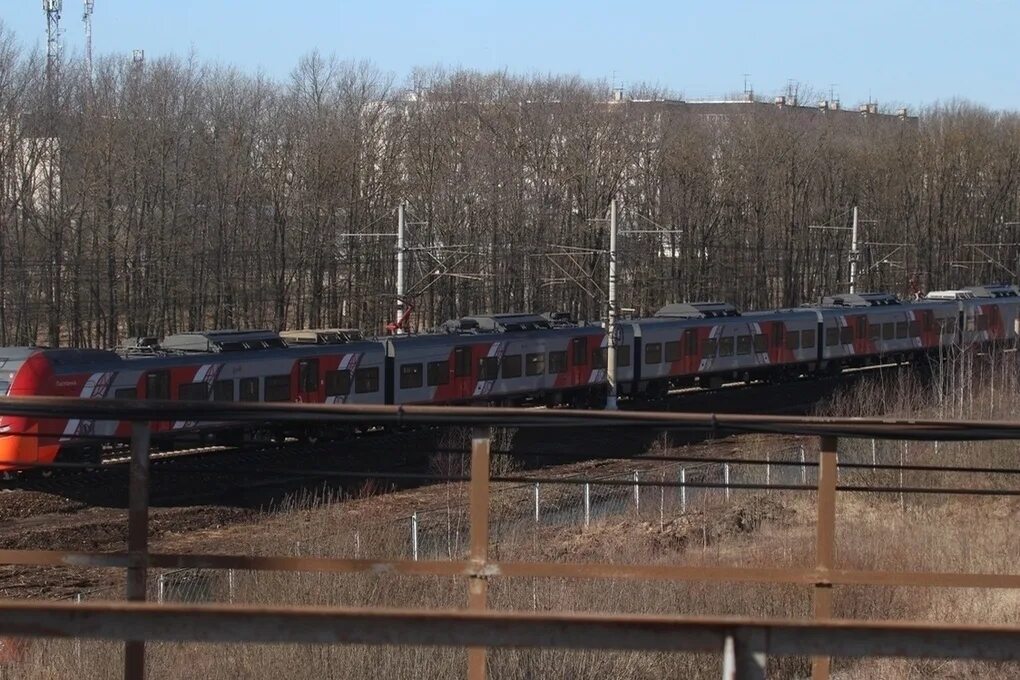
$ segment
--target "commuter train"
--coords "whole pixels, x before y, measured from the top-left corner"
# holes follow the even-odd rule
[[[608,337],[602,325],[572,323],[565,315],[497,314],[449,321],[433,334],[364,339],[354,330],[192,332],[138,341],[118,351],[84,349],[0,348],[0,396],[70,396],[99,399],[378,404],[480,404],[597,407],[605,402]],[[672,389],[693,385],[716,386],[727,380],[774,381],[839,372],[845,368],[884,362],[916,361],[952,347],[1015,343],[1020,335],[1020,296],[1015,286],[996,285],[933,293],[916,302],[903,302],[888,294],[854,294],[824,297],[818,305],[782,310],[742,313],[721,302],[665,305],[654,317],[619,321],[615,335],[618,392],[624,399],[660,399]],[[95,461],[102,441],[129,435],[128,422],[44,419],[0,416],[0,471],[59,461]],[[299,435],[310,439],[338,433],[311,430],[241,431],[234,425],[168,421],[151,424],[156,442],[212,437],[233,442],[256,436]]]

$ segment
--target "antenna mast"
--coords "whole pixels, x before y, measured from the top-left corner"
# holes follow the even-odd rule
[[[62,8],[62,0],[43,0],[42,4],[47,20],[47,54],[46,71],[47,87],[52,91],[56,84],[57,71],[60,59],[60,32],[59,25]]]
[[[84,26],[85,52],[85,66],[87,78],[91,82],[93,74],[92,31],[92,17],[95,0],[83,0],[84,6],[82,19]]]

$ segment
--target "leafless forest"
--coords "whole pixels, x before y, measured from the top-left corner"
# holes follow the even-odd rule
[[[624,206],[621,237],[622,305],[644,313],[678,299],[722,298],[747,308],[794,305],[846,287],[847,232],[810,229],[812,225],[847,226],[852,204],[863,211],[863,287],[900,292],[1013,278],[1020,252],[1020,116],[955,102],[924,109],[917,120],[764,104],[725,115],[696,115],[670,101],[676,94],[634,87],[617,103],[608,84],[571,78],[421,69],[403,78],[384,74],[369,64],[340,62],[312,53],[283,82],[181,57],[134,63],[130,57],[97,58],[91,75],[73,58],[60,63],[59,76],[47,79],[45,60],[0,27],[0,344],[115,345],[123,336],[210,327],[355,326],[374,332],[394,316],[396,206],[406,200],[410,254],[408,281],[421,329],[461,313],[562,309],[590,319],[603,316],[607,204],[617,195]]]

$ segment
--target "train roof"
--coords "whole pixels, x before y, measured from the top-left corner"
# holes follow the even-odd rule
[[[326,329],[304,329],[285,331],[281,331],[279,335],[290,345],[323,345],[342,344],[364,340],[363,335],[359,329],[328,328]]]
[[[160,349],[168,352],[207,353],[260,350],[286,347],[286,344],[279,334],[270,330],[242,330],[227,329],[223,330],[199,331],[179,333],[165,337],[159,344]]]
[[[662,306],[654,315],[655,318],[668,318],[699,319],[729,317],[739,316],[740,312],[732,304],[720,302],[687,302],[683,303],[673,303]]]
[[[889,293],[848,293],[844,294],[825,296],[822,298],[820,306],[825,307],[870,307],[891,306],[901,304],[900,300],[894,295]]]

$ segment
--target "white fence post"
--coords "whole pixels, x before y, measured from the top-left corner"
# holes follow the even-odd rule
[[[633,473],[634,489],[635,507],[637,514],[640,514],[640,486],[638,485],[639,479],[639,473],[636,469]]]
[[[159,603],[163,603],[165,598],[165,574],[161,573],[158,578],[158,591],[157,600]]]
[[[534,520],[536,523],[539,522],[540,516],[540,503],[539,505],[540,495],[539,484],[537,481],[534,485]]]
[[[235,592],[235,576],[234,569],[230,568],[232,569],[228,569],[228,600],[231,604],[234,602]]]
[[[680,477],[681,511],[682,515],[686,513],[687,499],[685,472],[685,467],[680,467]]]
[[[871,438],[871,442],[872,464],[873,468],[877,466],[877,443],[875,438]]]
[[[765,482],[767,489],[767,494],[770,494],[771,490],[771,470],[770,455],[767,451],[766,456],[766,469]]]
[[[730,497],[730,467],[728,463],[724,463],[723,466],[724,477],[725,495],[725,500],[729,503]]]
[[[591,509],[590,500],[590,483],[585,483],[583,491],[584,491],[583,503],[584,507],[584,525],[587,529],[590,523],[590,513]]]
[[[418,520],[417,513],[416,511],[412,514],[411,521],[411,530],[412,552],[413,560],[417,561],[419,557],[418,532]]]
[[[801,469],[801,484],[807,484],[806,462],[805,453],[805,449],[803,445],[800,445],[799,450]]]
[[[356,530],[354,536],[354,543],[355,553],[354,555],[357,560],[360,556],[360,531]]]
[[[660,491],[660,532],[664,526],[664,505],[665,483],[665,474],[663,471],[661,480]]]

